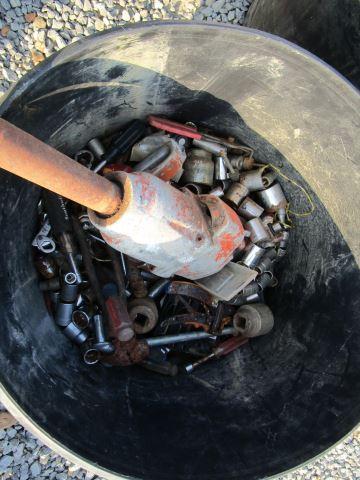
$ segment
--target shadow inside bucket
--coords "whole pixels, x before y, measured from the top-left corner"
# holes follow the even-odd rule
[[[47,313],[37,282],[31,252],[39,188],[2,172],[0,185],[2,245],[7,254],[1,256],[1,293],[0,379],[23,409],[55,438],[79,455],[121,474],[147,479],[252,479],[277,473],[304,461],[326,449],[351,429],[360,414],[360,370],[359,273],[352,254],[333,221],[314,193],[280,152],[250,128],[229,103],[204,91],[192,90],[166,76],[138,66],[90,57],[75,68],[71,62],[54,67],[44,74],[41,81],[22,93],[1,115],[8,120],[69,155],[73,154],[91,138],[111,134],[131,120],[153,114],[207,126],[217,133],[231,135],[253,147],[257,160],[278,165],[286,175],[303,184],[312,196],[317,209],[312,216],[295,220],[287,255],[277,267],[279,286],[266,295],[275,316],[275,328],[269,335],[255,339],[223,360],[204,365],[191,375],[167,378],[134,367],[126,368],[89,367],[81,362],[78,348],[63,336]],[[302,211],[307,208],[306,199],[288,183],[281,182],[294,210]]]

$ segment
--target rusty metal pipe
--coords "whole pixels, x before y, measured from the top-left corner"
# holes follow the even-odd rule
[[[109,216],[117,211],[121,202],[121,195],[117,186],[108,180],[92,172],[63,154],[3,119],[0,119],[0,167],[10,172],[93,210],[101,214]]]

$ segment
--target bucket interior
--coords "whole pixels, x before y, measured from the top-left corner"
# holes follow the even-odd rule
[[[268,291],[265,298],[275,314],[275,330],[221,360],[205,364],[191,374],[169,378],[134,367],[127,368],[84,365],[77,348],[60,331],[47,313],[32,260],[31,242],[35,232],[39,188],[1,171],[0,196],[1,205],[0,312],[0,381],[4,390],[35,423],[81,459],[117,474],[145,479],[253,479],[285,471],[319,454],[346,435],[360,420],[360,373],[359,270],[356,262],[357,224],[355,163],[360,150],[355,131],[359,124],[359,98],[356,92],[332,71],[312,57],[277,39],[252,30],[217,26],[165,24],[113,31],[79,42],[47,61],[22,81],[0,106],[1,116],[71,156],[91,138],[113,132],[132,119],[157,113],[182,122],[191,121],[233,136],[253,147],[258,160],[275,164],[287,176],[305,186],[316,207],[313,215],[295,218],[287,255],[277,266],[278,287]],[[282,179],[282,184],[294,211],[303,212],[310,208],[306,198],[296,187]],[[338,171],[339,158],[346,173]],[[341,141],[347,153],[341,155]]]

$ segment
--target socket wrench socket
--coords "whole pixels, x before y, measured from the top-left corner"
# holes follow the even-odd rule
[[[256,218],[249,220],[245,225],[245,229],[249,231],[250,231],[250,238],[253,243],[255,243],[267,241],[271,239],[269,230],[265,226],[260,218]]]
[[[281,209],[285,209],[287,205],[287,201],[282,188],[279,183],[275,183],[274,185],[261,191],[257,192],[257,196],[267,212],[276,212]]]
[[[211,153],[197,148],[191,150],[190,153],[183,166],[184,170],[182,177],[182,181],[185,183],[193,183],[205,185],[212,186],[213,182],[214,172],[214,165]]]
[[[264,211],[264,209],[253,200],[249,197],[246,197],[241,203],[238,208],[238,212],[240,216],[244,217],[246,219],[250,220],[254,218],[260,217]]]
[[[128,304],[128,310],[130,318],[133,322],[134,330],[137,334],[144,334],[149,332],[156,326],[158,319],[158,310],[156,305],[153,299],[146,297],[148,298],[139,298],[131,300]]]
[[[70,303],[75,302],[78,294],[78,289],[77,278],[76,274],[72,272],[69,272],[64,275],[62,284],[61,289],[61,301],[63,302]]]
[[[239,205],[242,201],[248,194],[249,193],[249,189],[245,186],[240,183],[232,183],[228,190],[226,192],[223,198],[236,207],[240,206]]]
[[[240,263],[250,268],[254,268],[259,262],[262,256],[265,254],[266,250],[263,248],[257,245],[253,244],[251,244],[250,248],[246,250],[246,251],[242,259],[237,263]]]
[[[243,336],[251,338],[267,334],[272,330],[274,323],[274,317],[269,307],[264,304],[258,304],[243,305],[238,309],[233,318],[233,325],[237,332]]]
[[[268,180],[266,176],[264,176],[264,171],[266,167],[260,167],[262,168],[241,173],[239,178],[239,182],[245,186],[251,191],[257,191],[262,190],[268,186]]]
[[[65,327],[71,322],[72,318],[72,313],[74,308],[74,304],[72,303],[65,303],[61,301],[58,301],[56,308],[55,319],[55,323],[59,326]]]
[[[219,180],[218,181],[222,180],[226,180],[228,176],[227,175],[227,171],[224,159],[222,156],[217,156],[215,160],[215,180]]]
[[[74,322],[70,322],[64,329],[63,332],[67,337],[75,343],[79,345],[83,343],[87,340],[88,336],[87,332],[77,326]]]

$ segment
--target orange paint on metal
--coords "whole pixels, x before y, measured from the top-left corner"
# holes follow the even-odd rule
[[[89,170],[75,161],[3,119],[0,119],[0,167],[18,176],[65,197],[77,203],[85,206],[103,215],[113,215],[118,209],[121,202],[120,191],[112,182]]]
[[[166,162],[162,168],[156,171],[152,172],[153,173],[160,178],[165,181],[168,181],[175,177],[179,172],[181,170],[183,161],[182,160],[181,156],[177,153],[173,154],[170,154],[170,159]]]
[[[228,233],[223,233],[223,234],[219,239],[219,243],[220,249],[216,255],[215,259],[218,261],[224,260],[230,257],[235,249],[237,248],[238,244],[238,236],[234,236]]]

